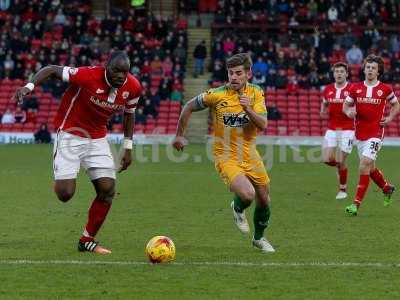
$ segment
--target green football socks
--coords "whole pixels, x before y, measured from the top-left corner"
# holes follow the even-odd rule
[[[257,240],[261,239],[263,237],[264,231],[267,227],[269,222],[271,212],[269,206],[260,206],[257,204],[254,211],[254,219],[253,217],[254,225],[254,239]]]

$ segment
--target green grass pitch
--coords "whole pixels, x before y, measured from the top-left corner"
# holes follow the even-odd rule
[[[113,250],[112,255],[105,257],[77,252],[76,244],[87,216],[87,210],[94,195],[92,187],[85,174],[80,174],[76,196],[67,204],[57,201],[52,189],[51,147],[36,145],[1,145],[0,150],[0,227],[0,299],[279,299],[396,299],[400,297],[400,236],[399,232],[400,192],[394,195],[394,204],[388,208],[383,207],[383,197],[372,182],[358,217],[352,218],[345,215],[343,210],[354,194],[357,178],[357,155],[354,149],[349,162],[349,187],[350,199],[336,202],[336,176],[333,169],[317,163],[294,163],[290,151],[285,163],[279,156],[279,149],[275,147],[273,167],[269,172],[271,177],[272,217],[267,236],[278,252],[264,255],[251,247],[251,237],[241,234],[234,225],[229,205],[231,196],[215,171],[212,163],[205,159],[205,146],[193,145],[185,149],[190,156],[186,163],[176,163],[166,159],[165,148],[160,147],[160,162],[135,162],[128,171],[119,175],[117,185],[118,195],[98,239]],[[148,265],[143,250],[147,241],[154,235],[167,235],[174,240],[177,250],[176,264]],[[400,188],[398,166],[399,148],[382,148],[378,161],[387,178]],[[146,145],[143,152],[151,157],[151,149]],[[301,153],[305,155],[310,148],[301,148]],[[252,208],[246,213],[252,221]]]

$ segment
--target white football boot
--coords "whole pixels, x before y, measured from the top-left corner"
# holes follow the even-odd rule
[[[234,201],[231,202],[231,206],[233,213],[234,221],[237,226],[241,232],[246,234],[250,232],[249,224],[248,224],[244,210],[242,213],[240,213],[236,212],[234,208]]]
[[[339,191],[337,195],[336,196],[336,200],[342,200],[346,198],[347,198],[348,194],[347,193],[343,191]]]
[[[259,240],[255,240],[253,236],[253,238],[252,243],[254,247],[258,248],[259,249],[263,252],[267,253],[271,253],[275,252],[275,250],[269,242],[269,241],[264,238],[264,237]]]

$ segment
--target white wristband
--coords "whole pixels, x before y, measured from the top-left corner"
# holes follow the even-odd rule
[[[123,148],[126,149],[132,149],[133,147],[133,143],[132,139],[125,138],[123,142]]]
[[[29,89],[30,91],[34,91],[33,90],[35,86],[32,82],[30,82],[26,84],[25,87]]]

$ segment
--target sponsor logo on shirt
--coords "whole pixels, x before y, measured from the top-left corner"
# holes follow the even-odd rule
[[[96,90],[96,94],[100,94],[104,93],[104,90],[99,88],[99,89]]]
[[[227,113],[223,114],[223,121],[225,126],[230,127],[236,128],[239,127],[243,127],[247,124],[249,123],[249,119],[247,115],[243,112],[238,114],[234,113]]]
[[[328,102],[333,103],[343,103],[345,100],[346,99],[336,98],[328,98]]]
[[[124,105],[116,104],[105,101],[103,101],[98,98],[94,96],[91,96],[90,99],[90,101],[96,105],[101,107],[104,108],[115,110],[122,110],[124,107]]]
[[[381,103],[382,99],[371,98],[365,97],[357,97],[357,103],[361,103],[370,104],[379,105]]]

